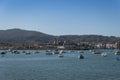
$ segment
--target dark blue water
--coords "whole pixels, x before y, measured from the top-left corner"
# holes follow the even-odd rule
[[[103,57],[99,54],[95,55],[92,54],[88,51],[84,51],[83,55],[85,56],[85,59],[79,59],[77,58],[79,53],[77,51],[65,53],[63,58],[60,58],[56,55],[48,55],[50,56],[45,55],[45,51],[38,51],[41,53],[37,54],[34,54],[34,51],[29,51],[33,53],[30,55],[26,55],[22,53],[20,54],[14,54],[8,53],[4,56],[0,56],[0,80],[120,80],[120,61],[117,61],[116,58],[117,56],[114,55],[114,52],[107,50],[104,51],[108,53],[108,55],[107,57]]]

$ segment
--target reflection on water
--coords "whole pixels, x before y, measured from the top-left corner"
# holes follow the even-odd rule
[[[43,51],[39,51],[36,55],[34,50],[32,50],[30,55],[26,55],[23,51],[19,51],[20,53],[21,54],[16,54],[8,53],[3,56],[2,54],[0,57],[0,80],[120,80],[119,73],[120,75],[120,61],[117,61],[115,58],[119,56],[115,56],[113,51],[106,50],[104,51],[108,54],[107,57],[103,57],[99,54],[92,54],[88,51],[83,51],[85,52],[81,54],[83,54],[85,58],[83,59],[78,59],[78,55],[79,55],[78,51],[69,51],[66,53],[64,53],[64,57],[62,58],[60,58],[56,55],[48,55],[44,54],[47,52]]]

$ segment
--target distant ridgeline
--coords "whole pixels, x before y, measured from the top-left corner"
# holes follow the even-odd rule
[[[67,44],[72,45],[70,44],[75,44],[77,45],[81,43],[89,43],[87,44],[92,43],[115,43],[120,40],[120,38],[118,37],[110,36],[109,38],[109,36],[93,35],[70,35],[56,36],[50,35],[43,33],[35,31],[31,31],[18,29],[11,29],[7,30],[0,30],[0,45],[1,47],[8,46],[9,46],[9,47],[14,45],[15,46],[21,46],[22,49],[24,45],[25,46],[31,47],[31,45],[38,46],[40,47],[42,45],[54,45],[51,47],[57,46],[55,45],[59,46]]]

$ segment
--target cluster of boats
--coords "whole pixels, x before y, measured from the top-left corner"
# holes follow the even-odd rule
[[[64,57],[64,53],[69,53],[67,52],[74,53],[75,51],[75,50],[68,51],[60,50],[46,50],[45,54],[48,55],[58,55],[58,57],[63,58]],[[95,54],[99,54],[104,57],[107,57],[109,55],[107,53],[101,50],[99,50],[93,49],[95,50],[90,50],[90,53]],[[16,50],[9,50],[5,51],[1,51],[0,53],[3,57],[6,53],[10,52],[9,53],[15,54],[19,54],[22,53],[20,51]],[[85,58],[84,55],[84,51],[80,50],[82,51],[77,51],[79,53],[78,58],[79,59],[84,59]],[[120,61],[120,56],[119,58],[120,54],[120,50],[116,50],[114,51],[115,55],[119,56],[116,58],[118,61]],[[27,55],[30,55],[32,53],[30,51],[24,50],[22,52],[23,53]],[[34,55],[35,54],[41,53],[38,51],[34,51]]]
[[[4,50],[6,51],[1,51],[0,54],[4,56],[4,55],[8,53],[15,54],[19,54],[23,53],[27,55],[30,55],[31,53],[32,52],[23,50],[22,52],[17,50]],[[40,51],[35,51],[34,54],[38,54],[39,52]]]
[[[58,57],[59,57],[61,58],[64,57],[64,53],[68,53],[66,51],[63,51],[63,50],[48,50],[46,51],[46,55],[56,55],[57,53]],[[82,53],[85,53],[83,51],[79,51],[79,53],[81,53],[80,55],[78,55],[78,57],[79,59],[84,59],[84,57]],[[74,51],[70,51],[71,52],[73,53]],[[69,52],[69,51],[68,51]]]
[[[107,53],[103,52],[100,50],[91,50],[89,51],[93,54],[101,54],[101,56],[106,57],[107,57]]]
[[[60,57],[64,57],[63,53],[66,53],[62,50],[58,51],[60,50],[53,50],[55,51],[51,50],[47,50],[46,53],[46,55],[53,55],[57,54],[59,58]]]

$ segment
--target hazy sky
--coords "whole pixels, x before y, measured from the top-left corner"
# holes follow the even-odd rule
[[[120,36],[120,0],[0,0],[0,28],[1,30],[14,28],[18,28],[30,30],[34,30],[46,33],[55,35],[72,34],[82,35],[85,34],[95,34],[113,36]]]

